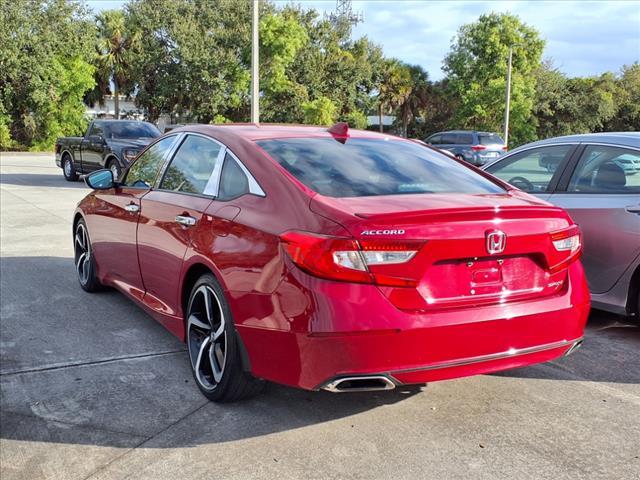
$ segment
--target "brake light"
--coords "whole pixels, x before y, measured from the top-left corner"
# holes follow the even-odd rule
[[[550,267],[550,272],[556,272],[567,267],[581,256],[582,251],[581,234],[579,227],[575,224],[570,227],[559,231],[553,232],[550,234],[553,245],[556,251],[560,253],[568,252],[568,256],[558,263]]]
[[[488,148],[484,145],[474,145],[470,148],[474,151],[480,151],[485,150]]]
[[[359,242],[354,239],[326,236],[302,232],[292,231],[282,235],[281,240],[285,249],[292,260],[298,267],[310,274],[325,279],[359,283],[365,283],[389,286],[416,286],[416,280],[387,275],[370,271],[370,267],[407,263],[412,259],[422,246],[424,242],[404,241],[390,241],[364,240]]]
[[[504,151],[508,151],[508,145],[507,147],[506,145],[502,147],[503,152]]]

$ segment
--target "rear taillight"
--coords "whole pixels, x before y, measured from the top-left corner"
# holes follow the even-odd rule
[[[480,151],[485,150],[488,148],[484,145],[474,145],[470,148],[474,151]]]
[[[565,268],[580,257],[582,251],[581,234],[579,227],[575,224],[570,227],[559,231],[553,232],[550,234],[553,245],[559,256],[563,257],[561,261],[550,267],[550,272],[555,272]]]
[[[324,236],[310,233],[293,231],[282,235],[281,240],[286,251],[297,266],[308,273],[317,277],[340,281],[375,284],[389,286],[417,286],[417,281],[372,271],[371,267],[400,264],[408,262],[415,256],[424,242],[402,241],[357,240],[346,238]]]
[[[508,151],[508,145],[507,147],[506,145],[502,147],[503,152],[504,151]]]

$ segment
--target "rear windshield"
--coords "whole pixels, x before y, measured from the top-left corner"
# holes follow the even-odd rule
[[[479,143],[482,145],[491,145],[496,144],[503,145],[504,143],[503,139],[499,135],[491,133],[478,133]]]
[[[160,131],[153,125],[149,123],[137,122],[120,121],[116,122],[105,123],[103,126],[106,138],[120,139],[151,138],[155,138],[161,135]]]
[[[331,138],[293,138],[285,139],[262,140],[257,142],[269,155],[306,186],[320,194],[333,197],[350,197],[431,193],[462,193],[481,194],[504,193],[502,188],[469,168],[442,154],[437,153],[426,147],[406,141],[377,139],[349,139],[343,144]]]

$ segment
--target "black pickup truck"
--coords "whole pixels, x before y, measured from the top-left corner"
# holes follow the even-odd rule
[[[55,145],[56,159],[56,165],[62,168],[64,176],[67,181],[74,181],[78,179],[79,174],[85,174],[98,169],[109,168],[117,179],[124,168],[136,157],[139,152],[155,138],[161,135],[160,131],[152,124],[147,122],[127,120],[95,120],[88,127],[84,137],[64,137],[57,140]]]

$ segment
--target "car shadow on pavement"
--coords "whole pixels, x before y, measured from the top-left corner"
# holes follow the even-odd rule
[[[238,403],[221,405],[208,402],[201,394],[194,383],[183,344],[126,298],[113,290],[91,295],[81,290],[77,282],[72,259],[61,257],[3,257],[0,262],[2,335],[0,346],[0,435],[1,439],[120,447],[127,448],[141,444],[153,448],[187,446],[255,437],[308,426],[356,415],[384,406],[401,402],[420,392],[425,387],[413,386],[390,391],[346,394],[304,391],[271,384],[257,397]]]
[[[627,318],[604,312],[593,310],[590,315],[585,332],[584,341],[580,349],[570,355],[551,362],[518,369],[495,373],[496,376],[558,380],[569,380],[614,383],[640,384],[640,325]]]
[[[16,173],[4,173],[0,175],[0,184],[23,186],[48,187],[82,188],[88,189],[88,188],[83,180],[72,182],[66,181],[62,173],[56,174],[38,174]]]

